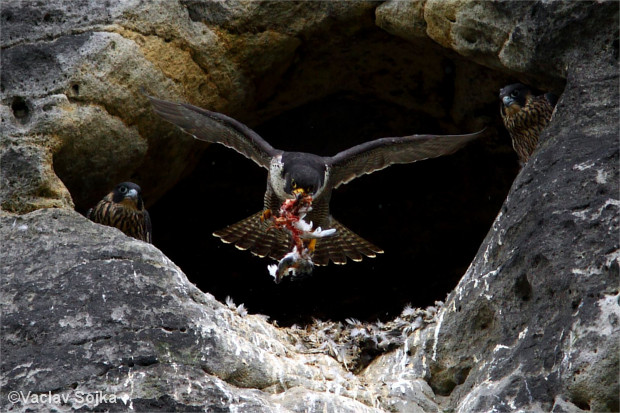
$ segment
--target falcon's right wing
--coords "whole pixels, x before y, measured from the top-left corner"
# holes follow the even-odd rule
[[[260,166],[269,169],[270,161],[272,157],[283,152],[275,149],[255,132],[245,125],[223,114],[202,109],[192,105],[161,100],[147,95],[156,113],[169,122],[176,125],[197,139],[212,143],[219,143],[236,151],[255,162]]]

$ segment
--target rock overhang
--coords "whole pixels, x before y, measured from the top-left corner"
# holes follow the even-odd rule
[[[575,316],[583,318],[583,325],[610,309],[606,305],[616,292],[605,286],[605,280],[617,277],[617,260],[612,253],[617,247],[595,235],[597,230],[611,231],[619,225],[612,215],[617,205],[610,195],[617,175],[617,154],[604,145],[599,146],[595,156],[585,145],[581,151],[569,150],[581,144],[584,132],[606,142],[615,118],[609,114],[618,100],[602,90],[617,90],[617,79],[607,73],[605,67],[617,65],[617,28],[593,33],[593,28],[601,28],[618,13],[608,4],[536,3],[514,6],[500,5],[499,12],[508,14],[508,39],[523,46],[514,49],[513,64],[506,64],[507,74],[519,80],[558,92],[556,84],[567,74],[570,88],[558,107],[557,118],[545,135],[538,156],[517,178],[508,200],[481,251],[480,260],[472,266],[460,288],[449,298],[440,323],[428,328],[411,353],[421,357],[412,360],[397,352],[390,355],[395,363],[405,359],[416,368],[398,373],[417,371],[416,377],[425,377],[438,394],[449,393],[447,403],[460,409],[492,407],[498,395],[505,403],[550,409],[572,404],[585,409],[614,409],[614,382],[597,381],[610,366],[600,360],[606,354],[612,354],[604,335],[592,341],[574,341],[561,328],[563,317],[556,317],[548,329],[522,328],[509,332],[526,321],[546,327],[545,317],[536,317],[532,311],[560,311],[565,315],[580,309]],[[17,192],[34,196],[24,198],[30,209],[48,205],[50,198],[59,205],[71,206],[67,193],[53,189],[62,187],[47,167],[34,175],[37,191],[21,187]],[[469,369],[480,356],[454,344],[462,341],[460,326],[469,326],[471,333],[497,350]],[[42,162],[51,165],[50,154],[56,150],[50,137],[40,135],[36,138],[47,142],[39,148],[37,139],[28,142],[38,149],[35,154],[21,157],[28,164]],[[518,205],[525,205],[532,196],[548,201],[528,214]],[[67,83],[71,94],[89,92],[89,83]],[[231,106],[241,118],[255,127],[260,124],[240,107]],[[387,373],[379,365],[366,372],[369,383]],[[160,44],[178,44],[168,27],[158,32],[165,38]],[[477,313],[486,299],[484,315],[479,323],[462,323]],[[549,355],[540,367],[532,356],[531,347]],[[549,233],[559,237],[538,239],[536,228],[551,226]],[[553,363],[554,347],[562,353],[562,369],[560,374]],[[525,316],[505,321],[506,310],[517,309]],[[458,10],[445,18],[449,28],[459,21]],[[593,359],[588,351],[580,352],[593,344],[602,356]],[[438,2],[427,2],[423,16],[442,5]],[[564,252],[574,248],[589,253],[575,258]],[[406,407],[401,394],[390,393],[389,405],[398,400]],[[230,96],[232,92],[247,89],[232,87],[234,80],[222,89]],[[555,310],[548,307],[559,297],[559,302],[571,304]],[[424,353],[433,360],[432,369],[425,371]],[[479,385],[492,369],[493,384]],[[504,48],[502,64],[509,61],[511,48]],[[387,380],[396,388],[403,388],[397,377]],[[28,154],[20,147],[11,149],[11,154]],[[286,112],[280,108],[265,117],[270,118]],[[554,22],[546,27],[539,23],[554,16]],[[179,84],[164,77],[159,77],[165,85]],[[574,60],[574,56],[590,56],[592,61]],[[576,233],[583,229],[584,237],[572,238],[569,233]],[[576,19],[580,24],[570,26],[566,16]],[[106,111],[116,116],[110,105],[103,100]],[[448,40],[453,41],[459,30],[451,30]],[[106,88],[91,88],[90,93],[96,95]],[[600,46],[591,50],[583,45],[589,42]],[[250,107],[248,112],[260,114],[260,107]],[[3,104],[3,119],[11,116]],[[603,261],[592,257],[600,252],[604,254]],[[472,55],[477,62],[485,60],[484,56]],[[126,71],[119,78],[134,79]],[[563,250],[549,250],[559,242]],[[204,55],[189,55],[200,62]],[[192,102],[201,105],[201,100],[189,97]],[[581,205],[572,201],[578,193]],[[388,7],[404,2],[386,2]],[[570,27],[579,27],[572,37]],[[503,279],[509,281],[503,294]],[[555,278],[564,273],[573,277]],[[211,88],[195,88],[203,93]],[[615,332],[611,324],[604,329]],[[610,199],[596,198],[595,193]],[[247,102],[237,96],[234,101]],[[574,209],[565,211],[564,204]],[[154,150],[150,155],[162,153]]]

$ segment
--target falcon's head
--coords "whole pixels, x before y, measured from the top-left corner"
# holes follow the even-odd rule
[[[117,185],[114,189],[108,196],[112,202],[121,204],[132,209],[141,210],[144,208],[143,200],[141,196],[141,188],[137,184],[130,182],[124,182]]]
[[[284,179],[284,191],[288,194],[298,196],[308,194],[315,196],[322,191],[325,183],[325,174],[326,168],[325,164],[320,157],[311,154],[291,152],[293,153],[285,153],[282,158],[283,165],[282,176]]]
[[[504,114],[514,114],[523,108],[527,103],[528,98],[532,95],[532,91],[526,86],[520,83],[516,83],[507,86],[501,89],[499,94],[502,104],[501,109]]]

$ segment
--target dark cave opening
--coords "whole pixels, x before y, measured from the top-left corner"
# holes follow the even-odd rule
[[[362,321],[391,320],[408,304],[421,308],[445,299],[466,271],[497,214],[520,167],[499,114],[498,90],[516,79],[467,60],[430,42],[410,43],[372,27],[357,32],[354,43],[347,34],[305,39],[290,59],[276,64],[278,71],[262,72],[252,80],[254,88],[246,107],[226,113],[249,125],[276,148],[330,155],[374,138],[419,134],[449,134],[474,132],[484,126],[490,127],[488,136],[449,156],[406,165],[396,165],[355,180],[334,190],[330,205],[333,217],[386,252],[376,258],[339,266],[316,267],[312,276],[275,284],[266,267],[275,261],[262,259],[223,243],[212,233],[262,210],[267,172],[234,151],[216,144],[207,146],[197,166],[159,199],[150,198],[158,174],[145,167],[124,179],[141,184],[153,223],[153,243],[172,259],[201,290],[212,294],[222,303],[229,295],[237,305],[243,303],[251,313],[265,314],[283,326],[310,323],[313,318],[337,320],[356,318]],[[166,161],[174,155],[158,153],[156,159]],[[84,213],[89,206],[78,202],[75,208]],[[85,191],[71,188],[73,194]]]
[[[465,272],[499,210],[518,170],[516,157],[510,149],[509,139],[502,135],[479,140],[453,155],[406,165],[397,165],[353,181],[335,190],[331,202],[332,215],[358,234],[384,249],[385,253],[374,258],[339,266],[316,267],[312,276],[275,284],[267,269],[272,260],[259,258],[221,242],[212,232],[234,223],[262,209],[267,172],[233,151],[218,145],[211,145],[205,152],[197,168],[149,209],[154,223],[154,244],[173,260],[201,290],[212,294],[222,302],[229,295],[236,304],[244,303],[250,312],[268,315],[281,325],[306,324],[314,318],[340,320],[351,317],[366,321],[388,320],[400,313],[405,304],[423,308],[445,298]],[[330,155],[364,141],[387,136],[401,136],[417,133],[447,133],[429,116],[368,96],[361,96],[351,93],[339,93],[298,107],[271,119],[254,129],[276,148]]]

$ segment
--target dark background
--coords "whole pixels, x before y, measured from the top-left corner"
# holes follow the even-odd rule
[[[332,214],[346,226],[386,251],[383,255],[357,263],[351,261],[345,266],[316,267],[313,276],[275,284],[266,267],[274,260],[262,259],[223,243],[211,233],[263,209],[262,198],[265,190],[267,171],[233,151],[219,145],[209,146],[196,169],[150,208],[154,227],[154,243],[176,263],[199,288],[222,301],[229,295],[237,304],[244,303],[251,313],[266,314],[283,325],[308,323],[313,318],[339,320],[351,317],[369,321],[390,319],[399,314],[405,304],[423,307],[445,298],[465,272],[500,208],[518,169],[516,156],[511,150],[509,137],[495,120],[491,122],[491,135],[474,143],[453,155],[407,165],[397,165],[353,181],[334,191],[331,203]],[[254,129],[276,148],[330,155],[364,141],[387,136],[401,136],[417,133],[445,133],[432,118],[370,97],[341,93],[304,105],[275,117]],[[496,116],[494,107],[488,108],[488,118]]]

